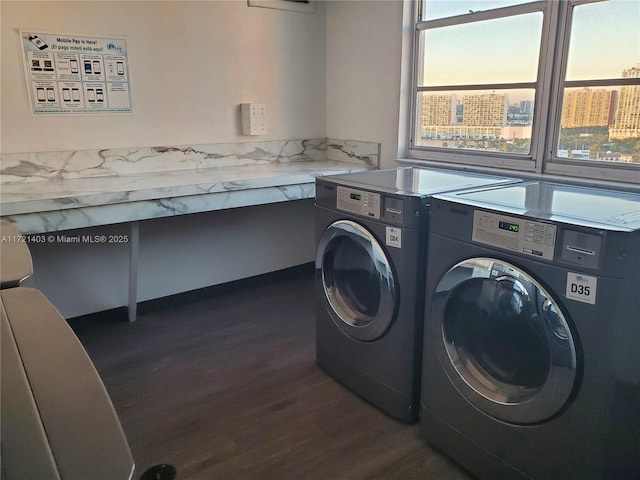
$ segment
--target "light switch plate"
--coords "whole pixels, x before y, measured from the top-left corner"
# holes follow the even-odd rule
[[[241,109],[242,131],[243,135],[262,135],[266,134],[266,109],[264,104],[252,103],[241,103]]]

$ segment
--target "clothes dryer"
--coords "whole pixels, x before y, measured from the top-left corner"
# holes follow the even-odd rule
[[[415,421],[418,411],[421,334],[425,267],[424,260],[430,198],[432,193],[518,181],[512,178],[481,175],[453,171],[407,167],[317,178],[316,186],[317,255],[316,260],[317,294],[316,355],[318,365],[353,391],[394,418],[407,422]]]
[[[496,479],[640,479],[640,195],[542,182],[526,182],[515,185],[435,196],[433,200],[428,241],[424,349],[420,419],[422,436],[479,478]]]

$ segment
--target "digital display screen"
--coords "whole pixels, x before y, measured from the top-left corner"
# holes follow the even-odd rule
[[[350,199],[355,200],[361,201],[361,196],[360,194],[350,193]]]
[[[508,222],[500,221],[499,223],[499,227],[500,229],[509,231],[514,232],[519,232],[519,225],[517,224]]]

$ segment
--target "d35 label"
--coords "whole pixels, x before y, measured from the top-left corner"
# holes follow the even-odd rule
[[[565,294],[566,298],[586,303],[592,304],[596,304],[597,282],[597,277],[589,276],[577,273],[567,272],[567,279],[566,290]]]

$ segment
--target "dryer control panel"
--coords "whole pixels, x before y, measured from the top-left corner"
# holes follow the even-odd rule
[[[541,222],[475,210],[474,215],[472,241],[509,250],[515,252],[549,260],[553,260],[556,237],[556,226]]]
[[[381,205],[381,194],[339,186],[337,188],[336,209],[376,219],[380,219]]]

